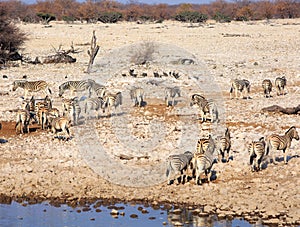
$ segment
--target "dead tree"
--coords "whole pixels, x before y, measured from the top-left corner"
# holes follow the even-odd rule
[[[77,49],[74,49],[73,42],[69,50],[64,50],[62,49],[62,45],[60,45],[58,49],[57,49],[53,47],[53,48],[56,53],[56,54],[48,56],[47,57],[47,58],[42,62],[46,64],[55,63],[72,63],[76,62],[76,58],[74,58],[69,55],[70,53],[75,54],[81,52]]]
[[[89,73],[91,72],[92,66],[94,62],[94,60],[98,52],[100,47],[96,43],[97,37],[96,39],[95,32],[94,30],[93,33],[93,34],[91,42],[91,46],[90,50],[87,51],[87,52],[90,57],[90,58],[86,72]]]
[[[275,113],[292,114],[299,114],[300,112],[300,105],[296,106],[297,107],[288,108],[284,108],[277,105],[273,105],[273,106],[266,107],[261,110],[264,112],[271,112]]]

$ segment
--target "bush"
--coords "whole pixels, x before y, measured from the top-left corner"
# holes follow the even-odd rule
[[[177,20],[183,22],[200,23],[205,22],[208,18],[208,16],[204,14],[194,11],[185,11],[180,13],[176,15],[175,16],[175,20]]]
[[[223,14],[219,12],[217,12],[213,17],[213,18],[216,22],[225,23],[231,22],[231,18],[230,17]]]
[[[5,64],[7,61],[12,60],[20,60],[15,57],[18,56],[22,57],[17,53],[19,51],[21,47],[27,39],[26,34],[20,31],[18,27],[10,21],[6,14],[7,12],[5,9],[0,7],[0,60],[0,64]]]
[[[56,20],[56,19],[55,15],[47,13],[44,13],[40,12],[42,13],[37,13],[37,16],[42,19],[43,23],[46,24],[47,24],[51,21]]]
[[[99,15],[98,20],[104,23],[115,23],[122,19],[122,14],[118,12],[104,12]]]

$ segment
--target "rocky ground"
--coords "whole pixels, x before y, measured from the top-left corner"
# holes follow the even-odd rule
[[[269,157],[264,158],[264,170],[251,173],[246,145],[249,141],[274,133],[282,134],[292,125],[299,129],[299,115],[288,115],[265,113],[261,112],[261,108],[277,104],[283,107],[293,107],[298,105],[300,76],[300,20],[271,20],[253,22],[233,22],[229,24],[216,24],[212,22],[202,25],[194,25],[171,22],[165,22],[161,24],[146,24],[124,23],[108,25],[102,24],[74,24],[54,23],[49,26],[26,24],[19,25],[22,30],[28,33],[29,39],[25,44],[23,53],[34,58],[38,55],[41,59],[53,53],[53,47],[58,48],[60,44],[67,50],[71,44],[83,51],[76,55],[77,62],[72,64],[23,65],[2,69],[1,73],[9,78],[0,77],[0,119],[2,126],[0,137],[9,141],[0,145],[0,187],[3,201],[9,198],[52,199],[73,204],[77,201],[104,198],[126,201],[144,201],[155,205],[166,204],[185,204],[192,207],[201,215],[216,213],[221,217],[231,217],[242,216],[254,222],[261,221],[266,224],[283,225],[300,225],[300,175],[299,142],[294,140],[288,154],[289,160],[287,165],[283,164],[283,152],[276,152],[280,164],[275,165],[268,163]],[[49,83],[53,93],[54,106],[61,108],[61,100],[58,96],[58,86],[64,81],[91,78],[99,82],[105,82],[113,91],[121,90],[124,95],[124,108],[116,110],[116,114],[111,117],[101,114],[101,118],[85,121],[82,117],[80,126],[71,127],[72,139],[68,141],[54,139],[51,133],[40,129],[35,125],[31,125],[31,133],[17,136],[14,129],[15,113],[10,111],[19,107],[21,103],[22,89],[12,93],[9,88],[13,80],[21,79],[25,74],[29,80],[43,79]],[[194,149],[199,136],[206,136],[211,129],[213,134],[223,133],[225,126],[229,127],[232,138],[231,161],[227,163],[219,163],[214,166],[215,177],[213,181],[199,186],[192,180],[184,185],[167,185],[165,175],[165,160],[168,155]],[[126,59],[122,54],[128,50],[128,46],[152,41],[169,50],[159,50],[156,57],[163,60],[157,65],[172,70],[179,69],[183,74],[178,80],[171,78],[155,80],[162,84],[155,85],[151,84],[152,78],[136,79],[120,76],[119,71],[127,64]],[[202,92],[218,99],[221,107],[221,121],[217,124],[200,123],[196,117],[196,111],[189,107],[189,95],[194,92]],[[278,97],[273,89],[272,98],[267,99],[263,97],[261,87],[262,80],[269,77],[274,83],[275,77],[286,75],[288,94]],[[230,100],[229,95],[230,79],[241,78],[251,81],[251,99]],[[133,85],[146,85],[146,106],[141,108],[133,108],[127,90]],[[89,44],[93,29],[96,31],[100,51],[91,74],[83,73],[87,69]],[[163,98],[163,87],[170,85],[181,86],[183,93],[174,108],[166,107]],[[181,66],[174,64],[174,59],[188,56],[197,59],[197,66]],[[167,59],[173,63],[168,64],[162,59]],[[113,65],[115,61],[121,65]]]

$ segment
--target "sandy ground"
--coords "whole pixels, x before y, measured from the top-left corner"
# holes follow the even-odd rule
[[[154,204],[187,204],[201,214],[216,213],[221,217],[229,217],[242,216],[251,221],[279,225],[300,225],[300,175],[299,142],[294,140],[288,154],[289,160],[287,165],[283,164],[282,151],[275,153],[279,160],[279,165],[270,164],[267,156],[264,160],[264,170],[251,173],[246,145],[249,141],[274,133],[282,134],[292,125],[299,129],[300,116],[262,113],[261,108],[275,104],[285,107],[298,106],[300,77],[300,20],[274,20],[252,22],[233,22],[229,24],[216,24],[212,22],[200,26],[173,22],[165,22],[161,24],[146,24],[124,23],[108,25],[102,24],[73,24],[53,23],[51,28],[38,24],[27,24],[18,26],[30,36],[25,45],[23,53],[33,57],[46,57],[61,45],[66,51],[71,44],[83,51],[73,56],[78,60],[75,64],[25,65],[0,70],[2,75],[7,75],[8,79],[0,77],[0,119],[2,126],[0,137],[9,141],[0,145],[0,185],[2,200],[9,198],[59,199],[74,205],[78,200],[104,198],[126,201],[142,201]],[[31,125],[31,133],[23,135],[16,135],[14,129],[15,114],[9,111],[18,108],[22,101],[23,91],[9,92],[12,80],[21,79],[25,74],[29,80],[43,79],[49,83],[53,93],[54,106],[61,108],[61,101],[58,95],[58,86],[64,81],[91,78],[102,83],[109,76],[108,86],[112,89],[125,91],[123,113],[129,114],[129,119],[120,114],[109,117],[103,115],[98,119],[89,120],[85,125],[81,118],[81,125],[71,127],[72,139],[68,141],[55,140],[51,133],[40,129],[35,125]],[[188,95],[193,91],[190,77],[186,74],[203,67],[204,76],[199,79],[205,86],[206,78],[212,78],[223,108],[221,123],[217,127],[218,134],[223,131],[225,125],[229,126],[232,138],[231,161],[227,163],[217,163],[214,168],[216,177],[212,182],[197,186],[193,180],[183,185],[167,185],[165,175],[165,159],[170,154],[182,152],[186,149],[195,149],[198,136],[206,136],[211,126],[207,123],[201,124],[187,109]],[[152,85],[147,88],[146,97],[147,105],[142,108],[133,108],[128,96],[128,87],[134,84],[144,84],[145,80],[128,78],[123,78],[114,70],[121,69],[118,65],[110,70],[98,60],[110,54],[113,49],[148,41],[158,42],[173,46],[175,52],[181,48],[198,60],[198,66],[192,66],[179,80],[169,79],[164,84],[180,85],[183,89],[183,97],[178,98],[178,108],[184,111],[179,114],[175,108],[165,108],[160,86]],[[263,97],[261,87],[262,80],[269,77],[274,83],[275,77],[286,75],[288,92],[286,96],[276,96],[274,89],[272,98],[267,99]],[[229,100],[230,79],[241,78],[250,80],[252,85],[249,100]],[[95,63],[95,71],[89,75],[84,73],[89,59],[87,52],[93,29],[96,31],[100,51]],[[158,147],[152,147],[148,140],[162,137]],[[99,144],[106,152],[104,156],[98,153]],[[170,52],[174,56],[180,57],[184,54]],[[124,58],[115,54],[112,59]],[[194,130],[193,134],[186,136],[189,130]],[[178,67],[174,64],[172,70]],[[151,170],[155,170],[153,176]]]

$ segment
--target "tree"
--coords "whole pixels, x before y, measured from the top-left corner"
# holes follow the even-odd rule
[[[19,29],[16,25],[11,22],[11,19],[8,18],[7,13],[6,7],[4,7],[0,2],[0,64],[5,64],[7,61],[12,60],[21,60],[19,59],[14,59],[17,55],[21,56],[17,53],[19,51],[21,47],[27,39],[26,34]]]

